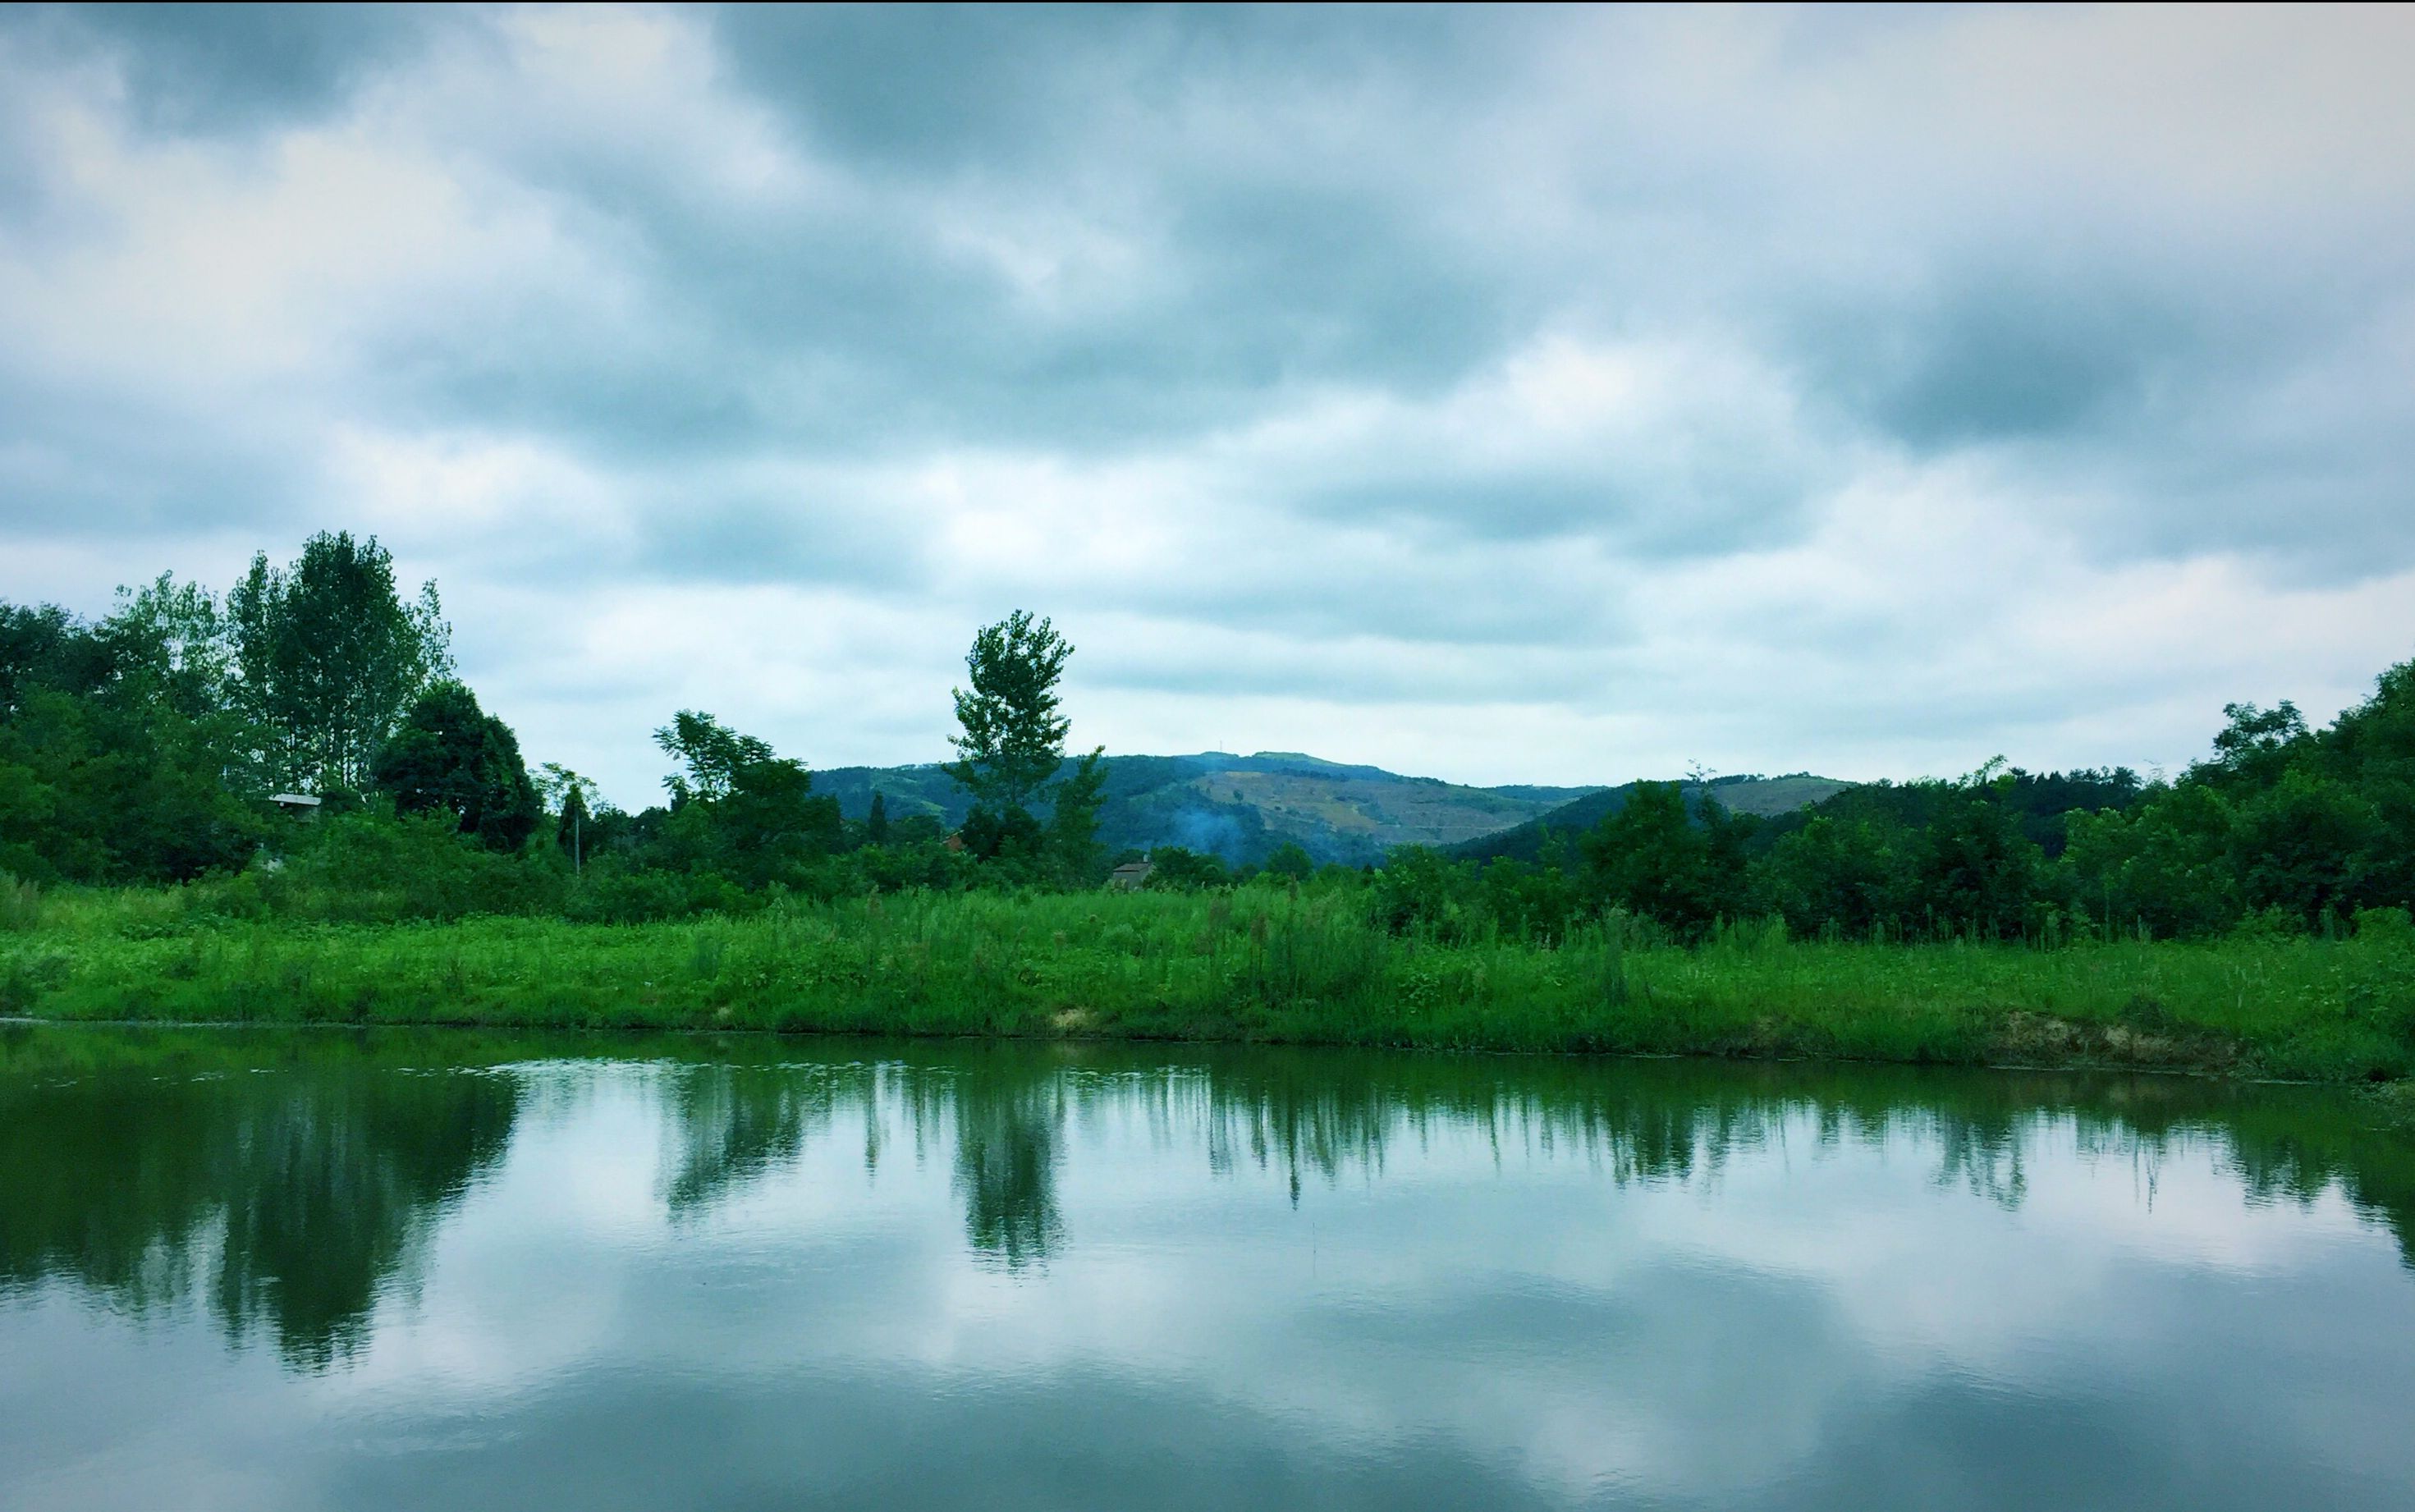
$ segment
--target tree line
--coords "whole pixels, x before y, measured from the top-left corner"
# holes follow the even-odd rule
[[[957,759],[946,768],[973,798],[971,816],[955,835],[917,816],[891,822],[878,795],[866,819],[847,822],[802,762],[699,710],[678,710],[652,738],[670,764],[663,802],[631,814],[599,801],[594,783],[556,762],[531,770],[515,733],[458,679],[435,584],[406,596],[379,541],[334,531],[312,536],[291,564],[273,566],[263,553],[224,595],[169,576],[120,593],[112,613],[90,623],[55,606],[0,605],[0,871],[37,884],[123,885],[248,876],[262,894],[310,896],[330,911],[401,916],[542,910],[631,920],[742,906],[782,889],[827,896],[914,886],[1085,885],[1104,876],[1095,829],[1104,769],[1098,750],[1069,760],[1058,687],[1072,648],[1048,621],[1021,611],[978,633],[967,660],[968,687],[954,692]]]
[[[2371,696],[2324,728],[2310,728],[2293,705],[2228,704],[2210,755],[2172,780],[2145,781],[2127,769],[2035,774],[1995,762],[1959,780],[1857,786],[1798,813],[1769,820],[1729,811],[1714,784],[1639,783],[1621,808],[1576,834],[1548,836],[1538,860],[1456,861],[1436,851],[1394,850],[1379,881],[1377,915],[1394,930],[1425,929],[1458,937],[1487,931],[1546,940],[1614,908],[1678,940],[1699,940],[1724,927],[1777,921],[1797,936],[1857,940],[2019,940],[2047,946],[2084,938],[2202,938],[2243,929],[2268,934],[2339,936],[2362,927],[2403,932],[2415,896],[2415,660],[2386,670]]]
[[[1070,756],[1059,686],[1073,649],[1048,621],[1019,611],[978,632],[968,651],[948,774],[972,798],[970,816],[952,834],[928,816],[892,816],[877,792],[863,819],[847,819],[802,762],[699,710],[678,710],[652,736],[670,767],[662,802],[630,813],[600,801],[593,783],[556,762],[531,769],[513,732],[458,679],[435,584],[406,595],[376,538],[317,534],[283,567],[262,555],[223,596],[166,576],[129,591],[96,623],[52,606],[0,606],[0,871],[38,885],[220,882],[228,906],[368,919],[546,912],[616,921],[751,908],[786,892],[826,898],[914,888],[1095,887],[1122,857],[1102,854],[1096,820],[1108,772],[1100,749]],[[1762,820],[1727,809],[1717,783],[1636,784],[1619,808],[1524,855],[1477,861],[1405,846],[1376,869],[1319,868],[1295,845],[1254,871],[1168,846],[1152,850],[1151,888],[1220,888],[1252,881],[1362,891],[1371,922],[1397,932],[1552,941],[1611,913],[1680,941],[1778,921],[1795,936],[1859,940],[2199,937],[2241,929],[2311,934],[2386,926],[2415,900],[2415,661],[2384,672],[2370,698],[2317,730],[2290,705],[2229,704],[2209,756],[2168,782],[2118,770],[2037,774],[1996,764],[1958,780],[1863,785],[1794,815]],[[278,794],[315,797],[317,823],[300,822]]]

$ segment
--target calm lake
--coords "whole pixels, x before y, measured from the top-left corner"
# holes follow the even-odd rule
[[[1851,1068],[988,1044],[45,1028],[0,1026],[0,1505],[8,1508],[937,1507],[2410,1508],[2415,1490],[2415,1144],[2374,1130],[2351,1095],[2159,1079]]]

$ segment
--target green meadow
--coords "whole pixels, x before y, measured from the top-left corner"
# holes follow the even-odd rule
[[[1574,929],[1554,946],[1505,937],[1443,940],[1371,924],[1360,890],[1258,884],[1220,891],[908,891],[830,903],[781,898],[753,913],[633,924],[579,923],[540,917],[361,924],[229,916],[217,888],[11,891],[0,937],[0,1012],[52,1020],[682,1029],[1178,1040],[1512,1052],[1831,1057],[1912,1063],[2130,1066],[2328,1081],[2392,1080],[2415,1069],[2415,940],[2379,925],[2350,938],[2245,934],[2204,942],[2084,942],[2058,947],[1966,942],[1859,944],[1789,939],[1778,923],[1723,929],[1688,946],[1618,915]]]

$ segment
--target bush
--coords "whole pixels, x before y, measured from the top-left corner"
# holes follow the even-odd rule
[[[397,816],[363,811],[322,822],[308,849],[289,864],[281,879],[292,911],[327,919],[360,922],[454,919],[477,914],[535,914],[560,908],[568,878],[559,868],[524,855],[493,853],[461,834],[450,814]]]
[[[1219,858],[1210,853],[1198,853],[1180,846],[1162,846],[1152,849],[1148,856],[1153,869],[1146,886],[1158,891],[1179,891],[1229,886],[1233,880],[1230,871]]]
[[[2355,939],[2362,944],[2390,950],[2415,950],[2415,914],[2403,907],[2378,907],[2359,910],[2354,919]]]
[[[1387,933],[1400,935],[1423,932],[1444,940],[1459,936],[1467,919],[1468,869],[1447,859],[1441,852],[1426,846],[1397,847],[1387,858],[1383,869],[1377,874],[1372,906],[1374,922]]]
[[[571,895],[564,911],[567,918],[583,922],[633,923],[687,918],[712,912],[743,912],[748,908],[749,895],[728,879],[708,873],[591,868],[584,881]]]

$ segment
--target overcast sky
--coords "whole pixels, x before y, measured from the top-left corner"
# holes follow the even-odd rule
[[[8,10],[0,14],[0,596],[104,611],[112,586],[169,570],[223,588],[257,547],[286,560],[315,528],[372,532],[445,596],[463,675],[542,759],[590,771],[624,804],[652,797],[663,766],[646,733],[679,707],[703,708],[818,766],[939,758],[971,630],[1018,606],[1052,615],[1078,647],[1068,688],[1076,741],[1127,752],[1293,749],[1472,782],[1605,782],[1683,770],[1957,774],[2001,752],[2022,765],[2182,763],[2203,751],[2226,699],[2290,697],[2327,718],[2415,644],[2415,21],[2400,11],[1360,11]]]

